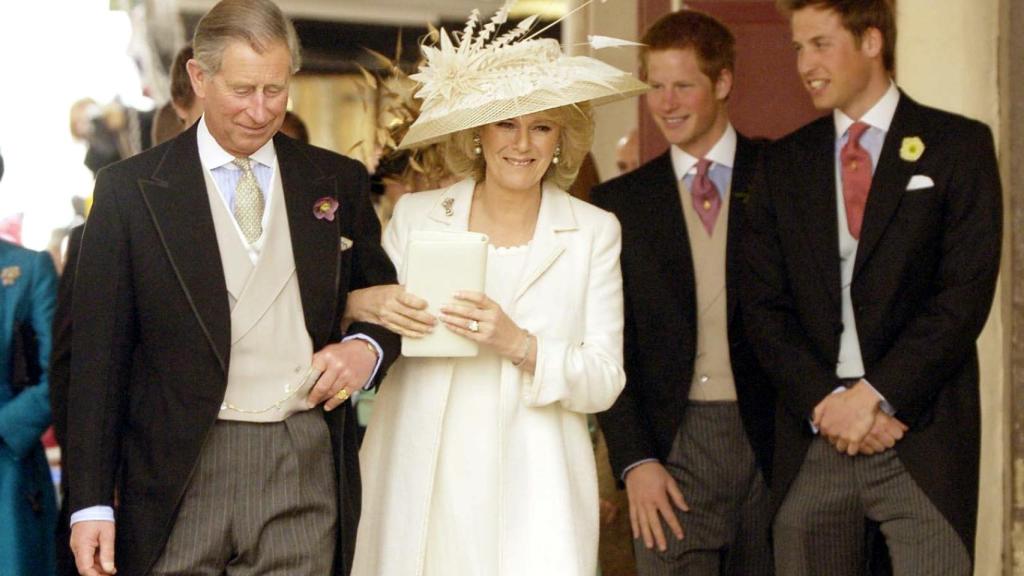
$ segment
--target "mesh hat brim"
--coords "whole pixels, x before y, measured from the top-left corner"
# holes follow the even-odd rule
[[[464,130],[511,118],[589,101],[594,106],[639,95],[650,89],[648,85],[627,74],[623,73],[612,79],[603,78],[601,82],[577,81],[558,90],[539,89],[525,95],[506,98],[498,98],[476,107],[454,110],[449,113],[433,118],[426,118],[422,115],[409,129],[398,148],[403,149],[425,146],[443,140],[446,136]]]

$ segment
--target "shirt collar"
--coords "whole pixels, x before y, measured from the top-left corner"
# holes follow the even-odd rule
[[[871,127],[884,132],[888,132],[900,98],[900,94],[894,82],[890,82],[889,87],[882,97],[858,120],[852,119],[837,108],[833,112],[833,117],[837,138],[842,138],[853,123],[859,121],[866,123]]]
[[[715,164],[722,165],[731,169],[733,166],[737,144],[737,134],[730,122],[722,135],[705,157]],[[695,168],[699,160],[675,145],[671,145],[670,150],[673,167],[677,180],[682,178]]]
[[[208,170],[212,170],[231,163],[235,159],[232,155],[223,149],[210,132],[206,124],[205,115],[198,121],[197,132],[197,142],[199,155],[202,166]],[[276,161],[276,151],[273,144],[273,139],[271,139],[249,157],[259,163],[268,167],[273,167]]]

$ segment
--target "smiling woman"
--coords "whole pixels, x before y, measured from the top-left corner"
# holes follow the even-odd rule
[[[554,108],[528,117],[558,130],[557,144],[559,161],[543,172],[558,188],[566,189],[571,185],[589,149],[593,136],[594,127],[592,119],[591,105],[587,102]],[[445,147],[445,153],[448,166],[452,173],[462,177],[472,177],[477,180],[483,180],[485,176],[486,155],[482,156],[476,151],[480,134],[485,128],[471,128],[452,134]],[[511,118],[495,124],[508,123],[521,123],[521,118]],[[555,155],[552,149],[551,156]]]
[[[400,146],[409,147],[441,142],[448,169],[465,180],[447,188],[402,196],[385,233],[384,246],[399,271],[405,269],[407,238],[421,230],[482,233],[490,239],[484,292],[457,292],[449,302],[428,303],[398,286],[382,289],[371,319],[410,339],[438,329],[478,342],[480,354],[466,359],[402,358],[380,389],[363,446],[364,502],[353,573],[372,575],[550,574],[591,576],[596,572],[598,529],[597,479],[586,414],[608,409],[622,389],[622,291],[619,223],[611,214],[571,197],[563,189],[573,181],[592,140],[591,104],[637,94],[647,87],[619,70],[586,57],[563,57],[556,41],[528,38],[533,17],[508,32],[499,29],[507,17],[504,8],[484,26],[476,13],[454,40],[442,29],[435,45],[423,47],[428,60],[412,78],[421,82],[422,110]],[[526,513],[523,502],[541,500]]]

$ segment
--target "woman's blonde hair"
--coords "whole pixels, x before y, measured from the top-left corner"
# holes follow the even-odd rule
[[[537,113],[560,127],[560,135],[558,145],[560,149],[559,162],[550,165],[543,179],[564,190],[569,190],[592,144],[594,128],[591,105],[585,102],[561,107]],[[476,127],[457,132],[450,135],[443,145],[443,154],[449,171],[460,178],[471,177],[479,182],[484,180],[486,167],[483,155],[475,152],[477,145],[475,140],[480,128]]]

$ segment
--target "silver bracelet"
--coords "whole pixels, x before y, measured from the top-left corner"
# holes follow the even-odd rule
[[[513,367],[518,367],[523,364],[526,360],[528,356],[530,347],[530,342],[532,335],[529,331],[524,329],[523,332],[525,335],[525,342],[522,353],[520,358],[512,363]]]

